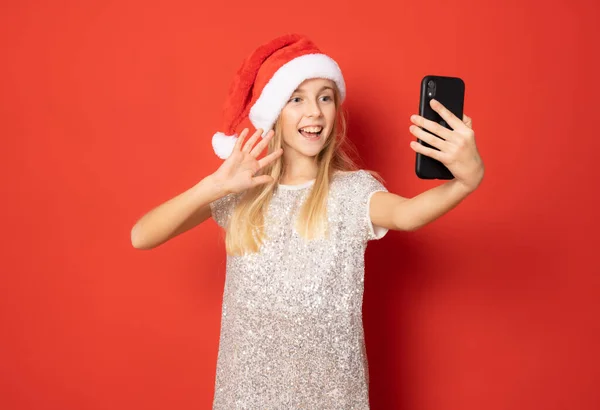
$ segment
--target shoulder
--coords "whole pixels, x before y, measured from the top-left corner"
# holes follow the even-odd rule
[[[368,190],[374,188],[383,188],[383,182],[379,176],[366,169],[358,169],[360,170],[348,171],[336,171],[332,182],[332,186],[341,189],[347,188],[352,189],[360,189],[360,188]]]
[[[231,193],[220,198],[214,201],[209,204],[212,216],[219,226],[224,227],[226,226],[236,205],[241,197],[241,193]]]
[[[340,210],[344,216],[344,220],[350,224],[353,233],[366,242],[373,239],[378,239],[384,236],[387,230],[382,228],[376,227],[371,222],[370,204],[373,196],[376,192],[387,192],[387,190],[377,174],[364,169],[347,172],[337,174],[335,180],[332,184],[332,189],[334,192],[336,210]]]
[[[231,206],[238,202],[242,194],[238,193],[230,193],[210,203],[212,209],[213,208],[219,208],[227,206]]]

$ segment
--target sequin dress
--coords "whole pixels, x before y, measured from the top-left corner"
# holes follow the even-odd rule
[[[314,181],[299,185],[278,185],[265,216],[265,228],[268,239],[262,246],[259,253],[241,256],[227,256],[220,336],[213,406],[213,410],[254,409],[369,409],[368,388],[369,379],[362,320],[362,304],[364,285],[364,255],[368,240],[381,239],[388,229],[371,225],[369,214],[369,201],[373,193],[388,190],[366,170],[335,174],[331,182],[327,205],[330,237],[306,242],[295,230],[293,222]],[[238,196],[231,194],[211,203],[212,216],[221,227],[226,226]]]

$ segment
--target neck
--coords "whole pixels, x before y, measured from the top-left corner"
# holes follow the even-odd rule
[[[284,171],[280,181],[281,184],[298,184],[316,179],[318,168],[315,157],[297,157],[293,159],[284,159]]]

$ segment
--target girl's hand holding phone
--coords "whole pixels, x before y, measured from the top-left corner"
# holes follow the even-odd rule
[[[444,164],[452,173],[456,179],[460,183],[470,192],[474,191],[482,181],[484,173],[484,165],[476,146],[475,139],[475,134],[472,128],[472,120],[464,114],[462,121],[438,101],[432,98],[430,105],[445,121],[453,130],[447,128],[435,122],[426,119],[418,115],[410,116],[413,123],[409,129],[413,135],[440,150],[439,151],[424,146],[415,141],[410,142],[411,148],[417,152],[437,160]],[[440,137],[439,138],[423,130],[419,126],[426,129]]]
[[[246,127],[241,133],[235,143],[233,150],[231,154],[211,176],[217,183],[221,185],[226,193],[239,193],[255,186],[272,182],[273,178],[268,175],[255,176],[256,173],[282,155],[283,149],[275,151],[259,160],[256,159],[267,146],[274,134],[273,130],[269,131],[265,137],[257,144],[254,145],[263,133],[263,129],[257,129],[247,142],[242,146],[243,142],[249,131]]]

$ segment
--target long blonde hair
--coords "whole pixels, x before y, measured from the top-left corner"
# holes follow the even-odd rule
[[[318,168],[316,179],[308,196],[299,213],[296,227],[300,236],[308,240],[327,235],[327,200],[329,188],[334,172],[339,171],[357,171],[359,167],[349,154],[357,155],[354,145],[346,138],[347,120],[345,111],[341,108],[339,90],[335,87],[336,120],[322,150],[314,157]],[[264,168],[256,175],[269,175],[273,178],[273,182],[249,189],[243,193],[239,199],[230,219],[225,238],[226,252],[230,255],[240,255],[257,252],[265,239],[264,224],[264,217],[274,193],[285,169],[283,155]],[[279,117],[274,126],[275,133],[268,147],[268,153],[272,152],[282,147],[283,133]]]

